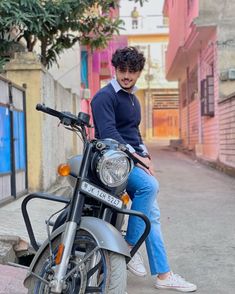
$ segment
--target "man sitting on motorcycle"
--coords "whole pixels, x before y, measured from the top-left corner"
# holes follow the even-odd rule
[[[157,201],[157,197],[159,189],[159,184],[157,180],[154,176],[154,172],[150,156],[144,144],[139,130],[139,126],[141,119],[141,111],[140,104],[135,94],[136,89],[135,85],[144,67],[145,61],[145,56],[134,47],[127,47],[125,48],[116,50],[112,57],[112,64],[115,68],[116,78],[104,87],[98,91],[92,100],[91,104],[95,128],[95,136],[100,139],[111,138],[127,146],[129,150],[139,159],[149,167],[147,168],[137,164],[132,171],[128,179],[127,191],[131,198],[132,202],[131,209],[139,211],[143,213],[150,219],[151,225],[151,229],[149,235],[146,240],[146,246],[150,269],[152,275],[156,275],[155,284],[155,288],[166,289],[172,289],[184,292],[191,292],[197,289],[196,285],[188,282],[178,275],[173,273],[170,268],[161,231],[160,220],[160,211]],[[139,217],[130,216],[127,229],[126,240],[130,247],[133,247],[143,232],[144,228],[144,223]],[[138,276],[146,276],[146,270],[140,252],[137,252],[130,261],[127,266],[130,271]]]

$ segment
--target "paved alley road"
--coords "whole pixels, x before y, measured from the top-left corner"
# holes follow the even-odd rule
[[[163,232],[171,266],[173,271],[181,275],[198,286],[197,293],[204,294],[235,294],[235,178],[233,178],[201,164],[185,155],[167,148],[149,145],[156,169],[156,174],[160,184],[160,191],[158,200],[161,210],[161,219]],[[141,279],[129,274],[129,280],[128,293],[159,294],[169,294],[173,291],[159,290],[153,289],[152,277]]]
[[[156,170],[156,174],[160,183],[159,204],[161,208],[161,217],[164,236],[171,266],[173,271],[181,275],[198,286],[198,294],[235,294],[235,179],[203,165],[183,154],[164,147],[149,145]],[[0,208],[0,234],[14,234],[26,238],[26,232],[24,228],[20,211],[20,200]],[[128,294],[165,294],[174,293],[171,291],[153,289],[153,278],[149,275],[145,278],[138,278],[128,272]],[[46,207],[39,203],[32,205],[34,224],[37,228],[39,238],[43,238],[44,232],[44,225],[43,220],[50,211],[57,209],[56,204],[51,207],[46,203]],[[0,294],[16,294],[19,292],[1,292],[0,284]],[[142,251],[147,265],[146,253],[143,246]],[[1,267],[0,269],[0,281],[1,279]]]

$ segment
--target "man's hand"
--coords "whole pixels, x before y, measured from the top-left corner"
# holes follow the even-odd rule
[[[154,176],[155,174],[151,160],[147,157],[142,157],[136,153],[133,153],[134,156],[141,161],[147,166],[149,167],[148,169],[143,166],[142,165],[138,163],[137,166],[141,168],[147,173],[150,175]]]

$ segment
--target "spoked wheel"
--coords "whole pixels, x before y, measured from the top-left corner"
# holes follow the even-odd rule
[[[96,241],[89,233],[83,230],[79,230],[76,235],[76,236],[66,275],[66,279],[62,293],[65,294],[101,293],[106,294],[121,294],[125,293],[127,276],[126,271],[126,264],[125,257],[119,254],[98,248]],[[54,261],[51,261],[49,257],[49,248],[47,248],[41,256],[34,270],[35,273],[41,277],[44,281],[41,280],[34,277],[31,281],[29,289],[29,293],[40,294],[47,294],[52,293],[49,284],[49,282],[53,279],[55,266]],[[53,253],[56,254],[59,242],[60,242],[60,236],[52,242]]]

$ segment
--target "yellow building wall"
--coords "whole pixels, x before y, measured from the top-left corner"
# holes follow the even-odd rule
[[[46,106],[61,111],[67,111],[76,114],[80,111],[80,100],[78,96],[74,94],[69,90],[64,88],[59,82],[55,81],[53,77],[41,64],[36,55],[26,52],[17,54],[15,58],[6,65],[7,78],[18,85],[26,84],[26,113],[27,135],[27,153],[28,183],[29,191],[44,191],[49,189],[55,185],[63,185],[61,178],[57,174],[57,168],[59,163],[64,162],[70,157],[77,154],[82,150],[82,143],[76,135],[62,127],[58,127],[58,119],[52,117],[36,111],[35,106],[39,103],[45,103]]]
[[[164,34],[150,34],[146,35],[146,34],[144,35],[129,35],[128,38],[128,44],[135,43],[149,43],[164,42],[168,42],[169,38],[168,35]]]
[[[29,53],[26,55],[21,55],[20,61],[15,59],[8,63],[6,67],[6,75],[8,79],[17,84],[21,86],[26,83],[26,104],[27,118],[26,116],[27,124],[27,141],[28,175],[29,187],[34,190],[40,186],[39,182],[41,177],[40,173],[41,169],[41,164],[40,157],[41,159],[42,142],[41,138],[42,116],[39,115],[35,116],[35,105],[41,102],[41,92],[42,84],[41,86],[42,76],[42,65],[39,63],[35,63],[34,55]],[[34,60],[34,64],[28,62],[33,60]]]

